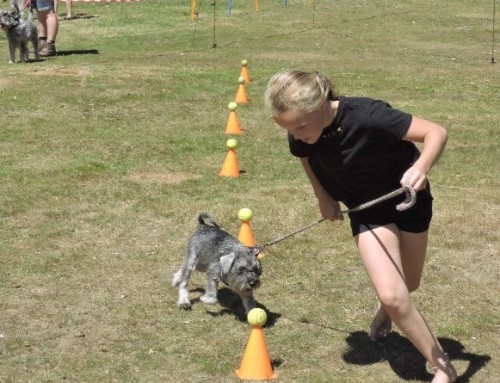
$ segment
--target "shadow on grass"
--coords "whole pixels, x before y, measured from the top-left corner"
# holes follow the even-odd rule
[[[80,19],[92,19],[96,18],[96,16],[90,15],[83,13],[78,13],[71,17],[59,17],[59,21],[70,21]]]
[[[57,51],[56,55],[59,56],[79,55],[98,55],[99,53],[100,52],[96,49],[91,49],[87,50],[73,50]]]
[[[225,287],[218,290],[217,298],[219,302],[219,305],[223,307],[219,312],[213,312],[207,311],[208,314],[215,317],[219,316],[228,315],[233,315],[238,321],[243,322],[247,322],[247,318],[241,299],[237,293],[228,288]],[[257,307],[261,308],[266,311],[267,317],[267,321],[264,328],[272,327],[276,322],[281,315],[278,313],[274,313],[270,311],[264,306],[258,303],[257,302]]]
[[[96,49],[90,49],[88,50],[75,50],[57,51],[56,56],[60,56],[79,55],[99,55],[99,51]],[[40,62],[42,62],[46,60],[46,59],[42,57],[39,59],[27,59],[25,64],[30,64]]]
[[[414,346],[404,337],[394,332],[390,333],[383,341],[377,342],[371,342],[366,332],[359,331],[353,332],[345,339],[350,349],[344,353],[343,358],[348,364],[365,365],[387,361],[395,373],[403,380],[417,380],[430,381],[433,375],[428,372],[426,366],[426,361]],[[455,340],[446,338],[439,338],[440,343],[449,355],[452,360],[463,360],[469,362],[467,370],[458,378],[457,383],[465,383],[470,382],[471,377],[490,361],[491,357],[487,355],[481,355],[469,353],[464,351],[464,346],[459,342]]]

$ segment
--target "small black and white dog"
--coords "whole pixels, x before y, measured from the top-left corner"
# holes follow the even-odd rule
[[[188,244],[186,257],[183,265],[175,274],[172,281],[172,285],[179,288],[179,298],[177,303],[180,308],[187,309],[191,308],[191,303],[188,296],[188,283],[193,270],[206,272],[207,284],[205,294],[199,299],[208,305],[217,303],[217,294],[218,282],[221,281],[240,296],[246,313],[257,306],[252,292],[260,286],[260,278],[262,271],[261,261],[256,257],[261,249],[245,246],[238,240],[223,230],[219,226],[211,216],[202,212],[198,217],[198,224],[197,229]]]
[[[9,63],[15,63],[15,51],[18,47],[20,51],[20,62],[25,63],[28,59],[28,50],[27,43],[31,41],[34,49],[35,57],[37,61],[40,59],[38,51],[38,37],[37,28],[33,20],[33,11],[30,9],[28,20],[24,20],[23,14],[20,10],[17,0],[12,0],[12,8],[10,11],[0,10],[0,26],[6,33],[8,41],[10,54],[10,59]]]

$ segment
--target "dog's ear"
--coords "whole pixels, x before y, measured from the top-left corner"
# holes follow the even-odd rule
[[[11,7],[19,13],[20,12],[20,8],[22,8],[24,2],[23,1],[13,0],[11,2]]]
[[[261,248],[259,247],[251,247],[252,254],[256,257],[260,254],[261,250]]]
[[[13,25],[18,25],[19,23],[19,12],[15,10],[12,10],[8,13],[10,13],[10,16],[14,22],[13,21]]]
[[[226,276],[229,272],[235,260],[236,256],[237,255],[233,252],[229,253],[230,254],[225,255],[220,258],[221,274]]]

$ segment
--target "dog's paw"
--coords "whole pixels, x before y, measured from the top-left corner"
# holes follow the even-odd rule
[[[204,295],[200,297],[200,301],[206,304],[216,304],[218,301],[216,297],[212,297]]]
[[[191,301],[178,301],[177,304],[180,309],[184,309],[187,310],[191,309],[192,305],[190,302]]]

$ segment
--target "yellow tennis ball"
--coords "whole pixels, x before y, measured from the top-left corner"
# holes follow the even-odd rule
[[[262,326],[266,323],[267,319],[267,315],[266,313],[263,309],[259,308],[255,308],[251,310],[250,310],[247,316],[248,323],[252,326]]]
[[[237,104],[236,102],[230,102],[228,105],[228,109],[232,111],[235,111],[236,110],[238,105]]]
[[[244,66],[246,66],[248,63],[249,62],[245,59],[241,61],[241,65]]]
[[[238,79],[239,84],[244,84],[246,80],[245,79],[243,76],[240,76]]]
[[[233,139],[228,139],[226,144],[228,148],[233,149],[237,147],[238,143],[238,141],[237,140],[232,138]]]
[[[238,213],[238,217],[241,221],[248,222],[252,219],[253,215],[253,213],[251,209],[247,208],[241,208]]]

